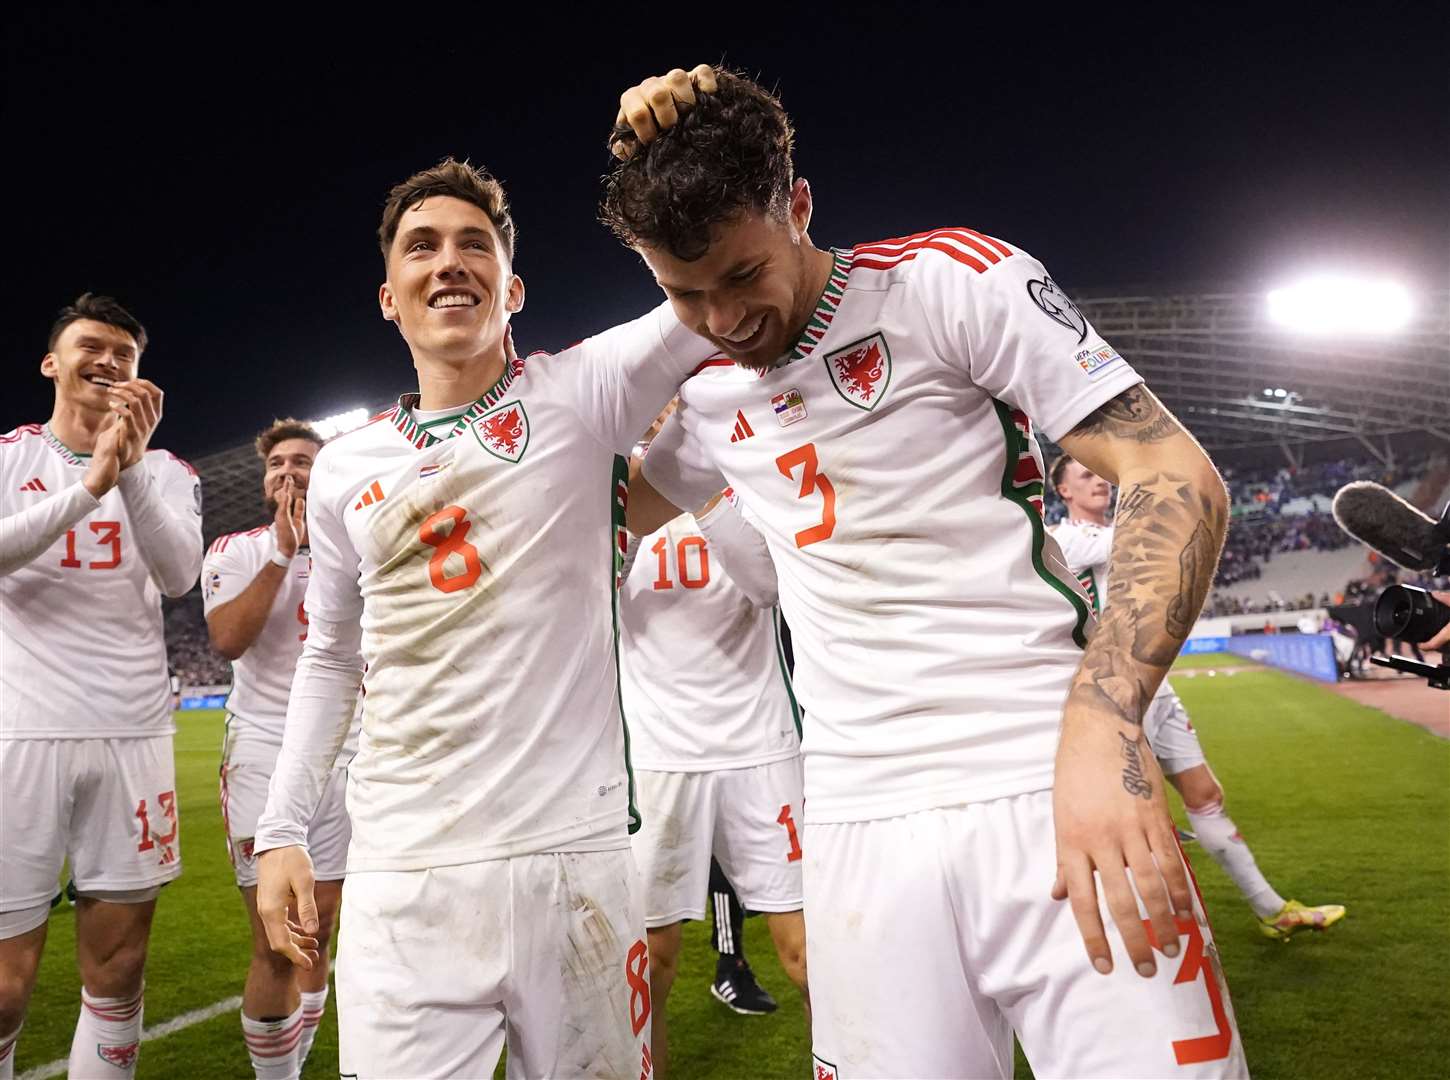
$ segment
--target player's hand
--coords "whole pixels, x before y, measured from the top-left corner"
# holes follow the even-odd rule
[[[119,416],[113,414],[105,423],[97,439],[90,462],[82,478],[82,483],[95,498],[99,499],[117,484],[126,448],[125,430]]]
[[[1141,897],[1160,949],[1169,958],[1178,954],[1178,933],[1174,918],[1192,919],[1192,896],[1165,799],[1163,778],[1140,727],[1092,716],[1065,718],[1056,761],[1054,811],[1058,866],[1052,897],[1069,901],[1093,967],[1106,975],[1114,965],[1100,914],[1097,886],[1122,937],[1131,964],[1145,978],[1156,973],[1156,964],[1136,899]]]
[[[287,558],[293,558],[300,547],[307,545],[305,509],[305,493],[298,489],[293,478],[285,477],[277,498],[278,507],[274,520],[277,547],[279,552]]]
[[[1444,652],[1450,652],[1450,623],[1439,632],[1421,644],[1422,650],[1438,650]],[[1444,591],[1434,591],[1430,594],[1442,604],[1450,606],[1450,592]]]
[[[623,161],[632,157],[639,147],[653,141],[661,131],[670,128],[678,121],[680,114],[695,104],[696,92],[711,93],[718,88],[713,66],[701,63],[689,72],[677,68],[662,76],[652,76],[622,94],[613,132],[610,139],[610,151]]]
[[[115,384],[109,390],[111,407],[126,425],[126,453],[122,460],[122,468],[128,468],[140,461],[162,416],[163,392],[151,381],[138,378]]]
[[[314,890],[313,862],[304,848],[294,845],[268,850],[258,857],[257,909],[271,949],[304,970],[311,970],[319,957],[315,935],[319,925]],[[297,918],[289,917],[294,910]]]

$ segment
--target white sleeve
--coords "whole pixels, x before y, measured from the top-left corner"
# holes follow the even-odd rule
[[[1052,535],[1056,539],[1071,572],[1078,575],[1083,570],[1108,565],[1113,537],[1113,528],[1109,526],[1098,528],[1062,528],[1053,530]]]
[[[169,454],[159,460],[160,479],[152,473],[146,458],[121,472],[118,485],[128,512],[136,546],[153,579],[167,597],[183,596],[196,583],[203,557],[200,481],[191,468]]]
[[[774,607],[778,601],[778,584],[774,565],[763,537],[733,502],[733,497],[727,495],[705,515],[696,518],[697,525],[726,574],[756,607]]]
[[[78,481],[72,485],[16,513],[0,519],[0,576],[8,575],[28,564],[43,553],[69,529],[100,506],[100,502]]]
[[[306,830],[352,722],[364,669],[361,647],[362,598],[358,581],[359,558],[328,493],[331,470],[326,447],[315,462],[306,513],[312,565],[305,603],[309,621],[308,635],[295,672],[288,703],[283,745],[270,785],[267,806],[257,827],[255,851],[305,843]]]
[[[256,853],[284,846],[306,846],[307,828],[319,805],[322,792],[349,731],[356,707],[363,669],[359,620],[335,621],[310,614],[307,639],[295,673],[289,697],[282,747],[270,782],[267,803],[256,828],[254,846]]]
[[[1036,259],[1017,248],[1013,252],[981,272],[942,252],[923,252],[913,279],[937,345],[946,361],[994,397],[1025,412],[1037,428],[1056,442],[1098,407],[1143,380],[1097,332]]]
[[[703,505],[727,486],[726,481],[704,450],[704,444],[695,432],[697,413],[689,407],[686,393],[682,393],[680,403],[651,442],[642,462],[641,473],[655,489],[682,510],[691,511]]]
[[[251,583],[261,568],[256,559],[257,549],[251,545],[240,542],[242,537],[224,537],[216,540],[204,558],[201,575],[204,614],[209,615],[215,609],[238,597]]]
[[[676,318],[667,302],[644,316],[601,333],[555,355],[541,360],[573,384],[577,414],[600,444],[623,456],[627,455],[692,370],[719,351],[705,339],[686,329]]]

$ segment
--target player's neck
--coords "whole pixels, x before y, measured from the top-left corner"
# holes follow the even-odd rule
[[[417,407],[425,412],[470,405],[497,383],[504,373],[506,361],[503,348],[499,346],[490,352],[476,356],[463,363],[415,354],[415,364],[419,380],[419,399]]]
[[[806,283],[801,296],[802,308],[794,313],[795,319],[790,335],[790,345],[798,341],[815,312],[829,280],[834,263],[834,255],[831,251],[815,248],[807,236],[803,238]]]
[[[89,454],[93,452],[99,433],[107,418],[108,413],[82,407],[58,398],[48,424],[51,431],[67,448],[76,453]]]
[[[1092,512],[1075,509],[1069,509],[1069,519],[1077,523],[1090,524],[1106,527],[1110,524],[1106,510]]]

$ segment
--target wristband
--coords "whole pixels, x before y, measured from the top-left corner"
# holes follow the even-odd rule
[[[292,558],[281,553],[277,546],[274,537],[274,545],[269,560],[271,563],[284,569],[290,568],[292,562]]]

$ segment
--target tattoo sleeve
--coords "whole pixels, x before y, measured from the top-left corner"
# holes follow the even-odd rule
[[[1109,713],[1130,724],[1140,725],[1148,702],[1189,633],[1210,588],[1226,527],[1226,505],[1216,479],[1205,481],[1207,471],[1176,470],[1166,461],[1163,471],[1136,474],[1119,496],[1103,617],[1087,648],[1069,695],[1069,704]],[[1147,393],[1136,387],[1098,409],[1074,433],[1107,429],[1112,436],[1132,438],[1141,443],[1156,442],[1163,427],[1178,431],[1176,421]]]

